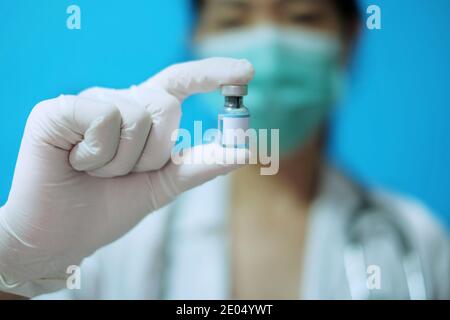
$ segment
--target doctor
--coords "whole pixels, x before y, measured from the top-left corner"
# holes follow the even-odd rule
[[[194,48],[200,56],[227,56],[172,66],[141,85],[124,90],[90,89],[77,96],[63,96],[37,104],[28,120],[8,202],[0,210],[0,288],[4,297],[73,298],[178,299],[182,298],[365,299],[450,299],[450,246],[448,236],[421,205],[395,195],[364,190],[324,163],[322,155],[327,117],[339,93],[339,80],[349,54],[357,25],[357,9],[354,1],[264,0],[196,1],[199,16]],[[249,59],[256,71],[247,101],[255,128],[279,128],[282,157],[279,174],[272,176],[260,176],[258,167],[248,166],[204,184],[208,180],[236,169],[236,165],[176,165],[170,162],[170,133],[178,126],[181,101],[190,94],[210,91],[225,83],[248,83],[253,77],[253,66],[239,57]],[[66,290],[67,266],[80,264],[81,289]],[[189,152],[234,153],[241,159],[248,157],[247,152],[209,145],[192,148]],[[168,204],[179,194],[198,185]]]

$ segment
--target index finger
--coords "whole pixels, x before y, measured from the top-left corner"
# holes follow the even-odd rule
[[[221,85],[228,84],[246,84],[253,78],[254,72],[253,67],[249,61],[244,59],[220,58],[210,58],[208,59],[200,60],[172,65],[140,85],[143,88],[156,86],[162,88],[180,100],[180,101],[193,94],[212,91],[218,89]]]

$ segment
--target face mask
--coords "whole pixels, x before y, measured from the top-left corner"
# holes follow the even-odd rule
[[[341,77],[340,56],[341,56],[339,39],[326,34],[289,28],[280,28],[268,25],[255,27],[245,30],[238,30],[212,36],[196,43],[196,54],[202,58],[217,56],[236,58],[246,58],[253,64],[255,71],[255,76],[249,85],[249,94],[245,99],[245,105],[249,108],[251,116],[250,124],[253,129],[280,129],[280,151],[282,155],[301,148],[307,139],[323,122],[337,98],[340,90]],[[221,106],[222,99],[219,95],[211,94],[205,96],[209,105]]]

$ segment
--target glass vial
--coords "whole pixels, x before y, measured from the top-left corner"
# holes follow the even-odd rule
[[[248,148],[248,138],[244,134],[249,127],[250,113],[243,103],[243,97],[247,95],[248,90],[246,85],[223,85],[221,88],[221,93],[225,98],[225,102],[223,107],[218,116],[218,127],[219,127],[221,143],[223,147],[240,148]]]

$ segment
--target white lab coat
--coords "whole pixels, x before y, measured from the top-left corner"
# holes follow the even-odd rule
[[[228,177],[220,177],[186,193],[170,205],[150,215],[122,238],[99,250],[93,255],[85,259],[81,266],[81,290],[65,290],[41,296],[36,299],[230,299],[230,277],[229,244],[227,222]],[[326,169],[319,194],[311,209],[306,240],[306,250],[299,289],[299,297],[306,299],[351,299],[344,261],[344,249],[347,243],[346,224],[360,201],[356,186],[332,169]],[[391,195],[371,192],[370,197],[374,206],[386,208],[400,221],[421,260],[428,299],[450,299],[450,242],[447,232],[435,222],[430,213],[418,203]],[[385,298],[408,298],[406,282],[398,255],[390,258],[383,256],[385,249],[376,247],[373,262],[381,266],[381,292]]]

